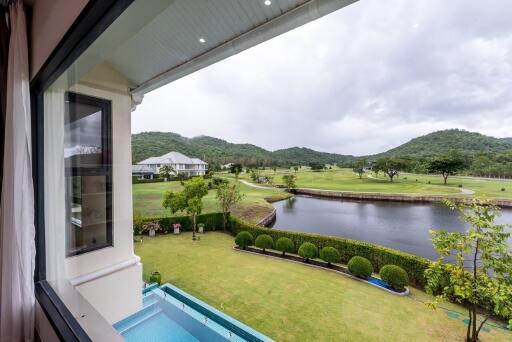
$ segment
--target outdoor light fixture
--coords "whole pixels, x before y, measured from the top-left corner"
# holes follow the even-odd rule
[[[272,5],[270,4],[273,3],[269,0],[265,0],[264,3],[266,6]]]
[[[203,38],[199,38],[199,42],[201,43],[205,43],[207,41]]]

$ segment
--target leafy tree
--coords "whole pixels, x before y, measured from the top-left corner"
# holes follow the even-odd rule
[[[312,162],[308,164],[313,171],[319,171],[324,169],[325,168],[325,164],[320,163],[316,162]]]
[[[377,161],[376,166],[378,169],[383,171],[389,178],[392,183],[394,177],[399,175],[400,171],[404,170],[406,167],[406,162],[401,159],[386,158],[382,158]]]
[[[182,172],[178,172],[177,175],[177,177],[181,184],[184,185],[185,180],[187,179],[187,175],[186,174]]]
[[[428,172],[433,173],[440,173],[444,180],[444,184],[447,185],[447,180],[450,175],[454,175],[465,167],[465,162],[463,158],[455,153],[450,154],[442,156],[431,159],[428,164],[427,167]]]
[[[447,298],[452,298],[467,305],[469,317],[466,340],[473,342],[477,341],[481,329],[492,314],[512,318],[512,251],[508,245],[507,240],[511,234],[506,232],[507,225],[495,224],[495,218],[500,215],[500,209],[485,200],[476,199],[472,201],[456,205],[450,202],[446,202],[452,210],[458,209],[463,220],[469,224],[470,228],[465,232],[431,231],[433,245],[439,255],[439,259],[426,270],[425,275],[427,279],[427,292],[436,295],[436,300],[429,304],[435,308],[440,300]],[[484,319],[478,325],[477,318],[477,312],[479,306],[487,312]],[[445,258],[451,256],[455,257],[454,264],[444,264]]]
[[[276,167],[273,167],[274,175],[276,173],[277,169]]]
[[[296,179],[297,179],[296,175],[287,175],[289,174],[282,176],[282,179],[288,189],[295,189],[296,187]]]
[[[297,173],[299,169],[299,166],[294,166],[293,168],[295,173]]]
[[[357,174],[358,174],[359,178],[362,179],[362,177],[365,172],[365,167],[367,164],[366,160],[362,159],[364,160],[360,160],[353,165],[353,172]]]
[[[218,186],[216,196],[218,202],[223,214],[223,229],[226,230],[227,226],[227,219],[228,215],[232,208],[242,200],[244,196],[240,191],[240,187],[236,184],[223,183]]]
[[[237,164],[232,164],[230,167],[230,173],[234,173],[237,180],[239,175],[243,170],[243,168],[241,164],[235,163]]]
[[[191,217],[193,226],[193,240],[196,240],[196,219],[199,214],[201,214],[203,205],[202,198],[208,194],[208,186],[204,179],[199,177],[195,177],[185,182],[183,191],[175,192],[169,191],[165,193],[163,202],[162,204],[164,208],[170,209],[171,213],[174,214],[179,211],[184,211]]]
[[[160,168],[159,173],[160,177],[170,180],[170,178],[176,174],[176,172],[174,168],[170,165],[164,165]]]

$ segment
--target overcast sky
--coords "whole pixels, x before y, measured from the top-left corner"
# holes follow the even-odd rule
[[[207,135],[238,143],[250,143],[272,150],[295,146],[301,146],[329,152],[360,155],[381,152],[423,134],[446,128],[461,128],[498,137],[512,136],[512,0],[362,0],[352,5],[147,94],[133,116],[132,129],[135,133],[145,131],[171,131],[188,137]]]

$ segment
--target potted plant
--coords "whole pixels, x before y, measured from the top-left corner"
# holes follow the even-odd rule
[[[159,223],[160,222],[152,221],[154,222],[149,222],[144,224],[142,227],[142,231],[145,232],[147,231],[149,236],[152,237],[154,237],[155,236],[157,231],[161,231],[161,227]]]
[[[197,227],[198,227],[198,233],[203,233],[204,231],[204,229],[205,225],[203,223],[199,223]]]
[[[176,223],[174,224],[173,225],[173,233],[176,235],[180,234],[181,225],[180,223]]]
[[[157,283],[159,286],[161,283],[161,275],[158,271],[154,271],[150,276],[150,283]]]

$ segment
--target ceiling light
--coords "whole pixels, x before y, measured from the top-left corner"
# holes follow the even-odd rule
[[[207,41],[203,38],[199,38],[199,42],[201,43],[205,43]]]
[[[269,0],[265,0],[264,3],[266,6],[270,6],[272,2]]]

